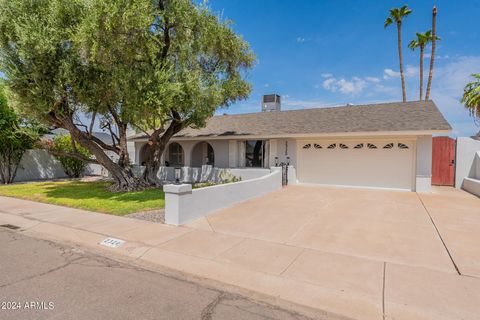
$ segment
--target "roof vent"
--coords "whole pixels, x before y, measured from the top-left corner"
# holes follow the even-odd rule
[[[281,99],[280,95],[276,94],[269,94],[267,95],[263,95],[262,100],[262,112],[279,111],[281,110]]]

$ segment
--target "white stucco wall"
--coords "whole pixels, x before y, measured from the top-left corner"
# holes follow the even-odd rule
[[[210,143],[214,151],[215,163],[215,167],[222,168],[226,168],[230,167],[229,158],[229,149],[230,145],[228,140],[211,140],[207,142]]]
[[[243,180],[248,180],[258,178],[269,174],[271,171],[270,169],[262,168],[232,168],[227,171],[236,176],[241,178],[243,182]]]
[[[431,192],[432,161],[432,136],[430,135],[428,136],[418,136],[416,143],[416,161],[415,184],[415,191],[420,192]]]
[[[477,151],[475,158],[474,157],[475,167],[475,172],[474,176],[475,178],[480,180],[480,150],[478,153]]]
[[[63,178],[67,177],[59,161],[49,154],[44,150],[39,150],[28,150],[24,155],[21,161],[14,181],[16,182],[40,180],[45,180]]]
[[[164,185],[165,199],[165,223],[175,225],[181,225],[204,216],[217,210],[228,207],[251,198],[260,196],[266,193],[280,189],[282,186],[281,168],[273,168],[270,174],[259,178],[233,183],[219,185],[197,189],[192,189],[191,185],[186,184],[178,185]]]
[[[294,166],[295,168],[297,165],[297,141],[294,139],[275,139],[276,141],[276,155],[278,158],[279,163],[286,163],[287,161],[287,157],[291,158],[290,159],[290,165]]]
[[[473,139],[469,137],[457,137],[456,161],[455,184],[455,188],[463,188],[463,183],[465,178],[474,178],[479,176],[480,174],[477,170],[478,165],[475,160],[476,154],[480,149],[480,141]]]

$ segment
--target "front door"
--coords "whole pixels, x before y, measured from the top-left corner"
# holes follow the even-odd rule
[[[448,137],[434,137],[432,141],[432,185],[445,186],[454,186],[455,157],[455,139]]]

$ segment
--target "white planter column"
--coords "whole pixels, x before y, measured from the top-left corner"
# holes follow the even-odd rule
[[[181,224],[181,213],[186,200],[188,202],[192,194],[192,185],[188,184],[182,184],[178,185],[170,184],[164,186],[163,190],[165,194],[165,223],[168,224],[177,226]]]

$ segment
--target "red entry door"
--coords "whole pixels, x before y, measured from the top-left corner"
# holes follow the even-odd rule
[[[447,186],[454,186],[455,154],[455,139],[447,137],[434,137],[432,143],[432,185]]]

